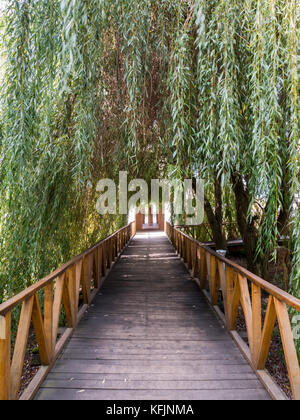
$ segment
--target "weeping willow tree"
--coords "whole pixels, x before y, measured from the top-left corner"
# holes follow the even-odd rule
[[[236,221],[243,239],[249,268],[267,278],[269,261],[278,253],[277,240],[285,237],[284,249],[292,258],[289,288],[295,295],[299,295],[300,267],[300,225],[299,204],[294,200],[299,188],[299,96],[297,51],[299,39],[299,4],[293,0],[121,0],[9,0],[1,21],[5,31],[1,41],[1,48],[6,58],[4,79],[1,89],[0,122],[1,171],[0,206],[2,300],[22,288],[125,221],[123,217],[101,218],[95,212],[95,184],[102,177],[117,178],[118,170],[128,170],[131,177],[155,178],[165,175],[182,179],[201,175],[205,180],[205,213],[219,247],[227,247],[221,226],[224,221]]]
[[[294,236],[294,278],[300,277],[296,272],[299,268],[299,251],[297,243],[299,214],[292,214],[291,210],[295,195],[299,188],[299,124],[297,116],[298,108],[297,61],[297,43],[299,36],[296,25],[298,11],[294,1],[235,1],[231,2],[221,1],[197,1],[197,8],[198,84],[200,91],[200,108],[197,134],[199,147],[200,163],[205,161],[203,175],[217,180],[223,190],[226,185],[230,185],[234,196],[237,220],[244,241],[250,269],[257,271],[257,263],[260,263],[263,274],[268,273],[265,269],[270,256],[277,246],[278,237],[285,236]]]

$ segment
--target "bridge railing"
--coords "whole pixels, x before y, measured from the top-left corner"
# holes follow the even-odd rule
[[[220,289],[224,308],[224,321],[229,331],[236,335],[239,306],[241,306],[244,315],[249,345],[245,344],[244,353],[257,373],[262,375],[266,365],[274,329],[277,321],[279,327],[293,398],[300,401],[300,369],[288,308],[293,308],[300,313],[300,300],[287,293],[229,260],[223,257],[176,228],[166,222],[166,232],[178,253],[184,260],[202,290],[209,290],[208,298],[216,311],[220,313],[219,307]],[[268,296],[268,304],[264,320],[262,314],[262,291]]]
[[[61,267],[11,299],[0,305],[0,400],[13,400],[18,398],[29,332],[32,326],[34,331],[42,366],[28,387],[22,395],[20,399],[30,399],[34,394],[57,358],[66,342],[73,332],[77,325],[99,290],[105,277],[115,260],[135,233],[135,222],[122,228]],[[21,305],[21,310],[14,347],[11,346],[11,329],[12,311]],[[59,338],[59,326],[62,315],[66,322],[67,326]]]
[[[201,242],[214,242],[213,233],[211,227],[209,223],[203,223],[199,225],[176,225],[175,227],[184,233],[188,235]],[[238,224],[235,222],[228,222],[222,224],[222,230],[224,237],[228,240],[232,240],[239,239],[241,235],[239,231]]]

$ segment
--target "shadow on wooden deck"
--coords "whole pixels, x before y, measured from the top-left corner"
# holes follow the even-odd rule
[[[255,400],[270,399],[268,394],[239,350],[217,318],[198,287],[189,274],[164,233],[152,231],[137,234],[113,268],[96,298],[37,394],[36,399],[45,400],[91,400],[200,400],[204,399],[219,400]]]

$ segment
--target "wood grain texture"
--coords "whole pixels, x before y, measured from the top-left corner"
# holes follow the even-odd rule
[[[33,307],[34,297],[30,297],[30,298],[24,301],[22,307],[17,334],[13,356],[11,364],[10,375],[10,381],[11,385],[10,398],[16,400],[19,389],[20,380],[22,372],[27,343]]]
[[[10,365],[11,345],[10,340],[11,342],[11,314],[9,313],[4,316],[0,316],[0,400],[10,400]]]
[[[274,300],[275,307],[283,345],[290,381],[294,399],[300,400],[300,371],[298,358],[294,343],[294,339],[293,335],[289,316],[286,304],[275,299]]]
[[[217,319],[182,262],[165,236],[151,236],[147,234],[138,234],[131,242],[120,259],[113,267],[102,288],[94,300],[92,305],[79,324],[71,339],[40,389],[36,399],[111,399],[201,399],[268,399],[269,397],[251,368]]]

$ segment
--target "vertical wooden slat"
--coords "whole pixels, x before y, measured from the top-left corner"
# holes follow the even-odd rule
[[[253,345],[253,339],[252,314],[251,301],[250,296],[247,278],[239,274],[238,274],[241,296],[240,298],[244,314],[247,330],[249,345],[251,353],[252,353]]]
[[[211,301],[212,305],[217,305],[218,303],[219,283],[219,278],[217,270],[217,265],[215,256],[211,255],[210,258],[210,268],[209,283],[210,289]]]
[[[32,320],[39,352],[42,365],[49,365],[51,361],[51,356],[48,349],[48,344],[46,335],[44,327],[42,314],[38,297],[39,296],[35,295],[34,300],[32,314]]]
[[[194,245],[194,241],[190,240],[188,241],[189,243],[188,247],[189,251],[189,260],[188,265],[189,263],[189,269],[192,269],[193,267],[193,255]]]
[[[78,305],[76,306],[77,302],[77,298],[76,279],[76,266],[74,265],[68,269],[68,285],[70,300],[71,309],[72,325],[76,326],[77,317]]]
[[[111,237],[108,241],[108,268],[110,269],[112,265],[112,242]]]
[[[82,274],[82,270],[83,260],[81,259],[80,261],[76,263],[75,270],[75,275],[76,279],[75,286],[75,294],[76,298],[75,305],[75,309],[76,323],[77,321],[77,316],[79,304],[80,291],[80,287]]]
[[[227,265],[225,274],[226,278],[225,277],[226,284],[225,289],[226,287],[226,298],[224,303],[227,326],[230,330],[235,330],[235,326],[232,326],[231,318],[232,318],[233,303],[235,286],[235,278],[236,276],[234,271],[229,265],[228,267]],[[236,311],[238,307],[238,305],[237,304]]]
[[[22,307],[16,340],[14,350],[11,366],[10,380],[11,382],[11,389],[10,393],[11,399],[16,399],[18,394],[23,367],[27,344],[30,325],[31,321],[34,298],[35,297],[31,297],[24,301]]]
[[[94,284],[95,288],[99,288],[100,281],[99,268],[99,255],[98,257],[99,251],[99,247],[97,247],[94,252]]]
[[[285,357],[287,367],[293,396],[295,400],[300,400],[300,371],[298,358],[296,350],[289,316],[286,304],[275,298],[274,297],[274,301],[277,317],[280,330]]]
[[[207,281],[208,284],[210,284],[210,280],[211,264],[211,256],[208,252],[204,251],[205,252],[206,264]]]
[[[63,301],[66,319],[68,327],[71,328],[75,325],[73,325],[72,306],[72,298],[71,300],[69,285],[70,282],[69,271],[66,275],[63,290]]]
[[[92,290],[92,279],[94,279],[94,274],[93,270],[94,262],[94,254],[92,253],[91,252],[88,256],[88,281],[87,285],[89,292],[90,294]],[[90,297],[89,299],[89,304],[90,302]]]
[[[102,249],[103,265],[103,275],[106,276],[107,270],[107,251],[106,253],[107,245],[107,241],[104,241],[102,245]]]
[[[236,330],[238,314],[239,305],[240,305],[241,292],[237,274],[234,270],[231,270],[231,278],[233,282],[232,298],[229,302],[229,289],[227,289],[228,310],[229,318],[228,327],[230,331],[232,331]]]
[[[82,269],[81,282],[82,286],[82,290],[83,300],[85,304],[88,304],[89,303],[90,293],[90,288],[88,287],[89,279],[89,265],[88,256],[86,256],[83,258]]]
[[[46,286],[44,290],[44,324],[45,336],[47,341],[48,349],[51,359],[54,351],[52,339],[53,331],[53,282],[52,282]]]
[[[217,262],[219,275],[220,283],[221,288],[223,297],[225,313],[227,310],[227,293],[226,274],[225,265],[222,261],[218,260]]]
[[[255,366],[256,364],[260,349],[261,338],[262,334],[262,318],[261,295],[261,288],[253,283],[252,284],[252,340],[252,361]]]
[[[98,259],[99,275],[99,285],[101,284],[103,273],[103,260],[102,249],[102,245],[100,245],[98,249]]]
[[[55,349],[58,332],[62,300],[63,296],[63,292],[65,280],[65,272],[56,279],[56,284],[54,296],[53,309],[53,319],[52,326],[53,324],[52,333],[52,348]]]
[[[4,316],[0,316],[0,400],[10,400],[10,367],[11,345],[11,313],[9,313]]]
[[[192,276],[195,277],[197,276],[198,272],[198,247],[196,243],[196,242],[193,241],[192,244]]]
[[[206,252],[202,247],[200,250],[200,285],[201,289],[205,289],[207,286],[207,282],[208,274],[207,265]]]
[[[261,340],[260,347],[256,363],[256,367],[259,371],[265,369],[266,362],[268,355],[275,325],[276,321],[276,312],[274,303],[274,299],[271,295],[269,298],[267,310],[265,318],[263,330]]]

